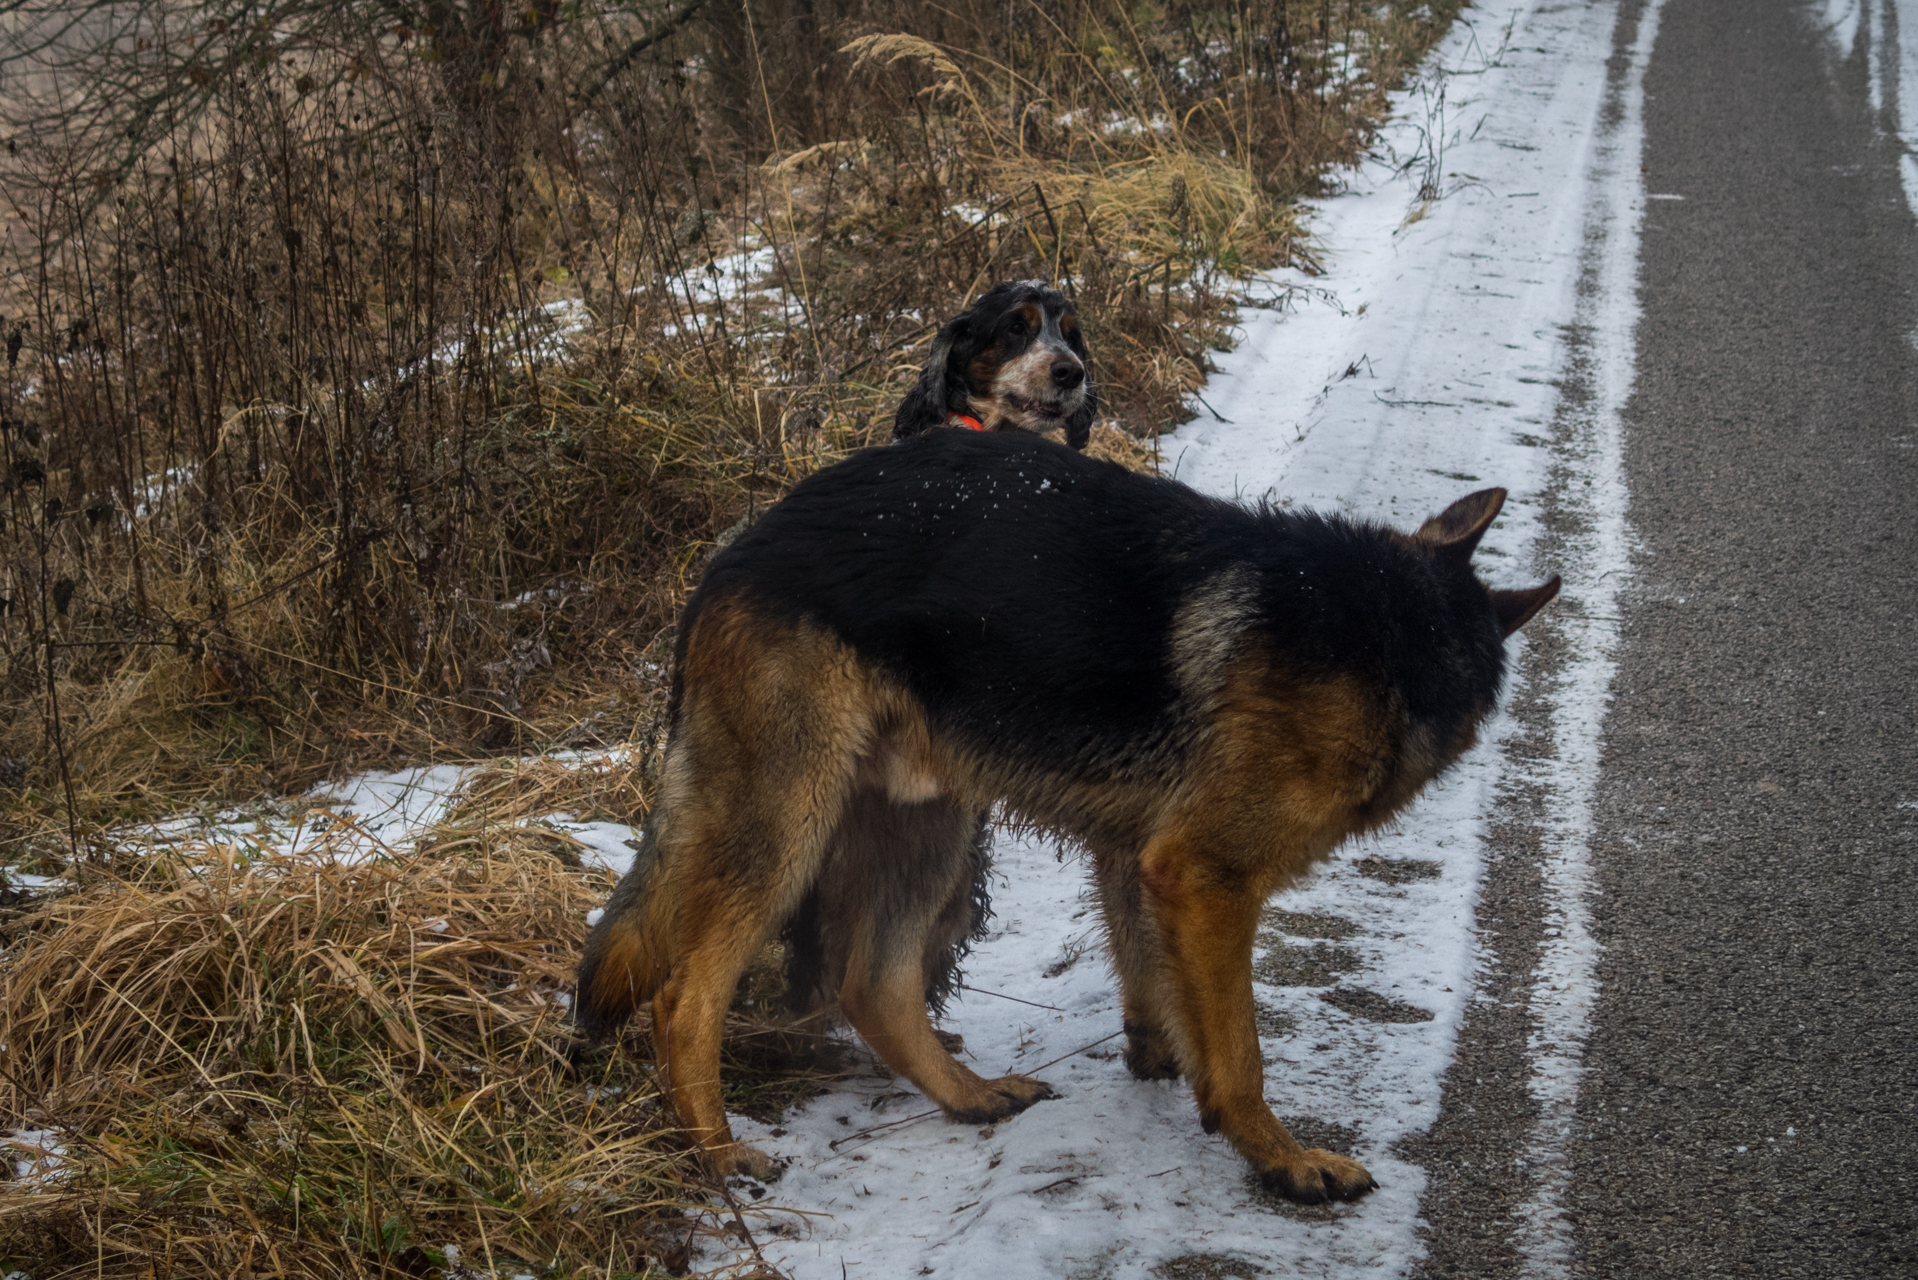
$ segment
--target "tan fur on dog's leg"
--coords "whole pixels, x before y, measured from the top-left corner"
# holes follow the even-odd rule
[[[757,930],[701,929],[697,937],[687,937],[689,945],[655,1000],[655,1047],[675,1111],[685,1132],[704,1147],[711,1167],[720,1177],[740,1172],[761,1178],[771,1169],[772,1159],[756,1149],[734,1141],[725,1115],[720,1079],[720,1049],[726,1011],[739,977],[761,942]]]
[[[921,969],[917,964],[892,966],[876,975],[868,971],[867,956],[855,955],[840,995],[840,1007],[859,1034],[897,1073],[906,1077],[954,1121],[972,1124],[990,1124],[1007,1118],[1054,1094],[1045,1082],[1017,1074],[986,1080],[960,1063],[941,1045],[928,1018]]]
[[[689,837],[662,853],[675,890],[674,954],[671,971],[655,1002],[655,1053],[663,1065],[671,1101],[684,1129],[705,1148],[712,1168],[722,1176],[738,1172],[764,1177],[773,1163],[765,1154],[733,1140],[724,1110],[720,1078],[720,1049],[725,1017],[741,974],[798,895],[816,861],[818,839],[808,839],[808,829],[819,829],[804,807],[793,804],[790,823],[745,823],[728,830],[713,822],[710,835]],[[742,858],[736,851],[742,847],[791,853],[783,857]],[[748,789],[737,787],[725,793],[737,797],[734,808],[743,808]],[[689,821],[681,830],[697,830]]]
[[[1302,1204],[1354,1199],[1377,1186],[1369,1172],[1350,1158],[1319,1149],[1303,1150],[1265,1103],[1263,1068],[1256,1034],[1251,975],[1251,953],[1263,894],[1254,886],[1236,883],[1229,869],[1203,863],[1189,840],[1177,835],[1155,841],[1143,855],[1144,878],[1153,896],[1168,963],[1169,977],[1187,1043],[1187,1072],[1206,1132],[1220,1132],[1255,1165],[1264,1186]]]
[[[829,838],[842,813],[861,747],[872,735],[865,676],[830,636],[765,617],[734,602],[717,601],[696,618],[682,672],[686,687],[663,771],[662,799],[673,819],[661,836],[658,873],[674,902],[672,967],[656,1007],[656,1027],[663,1024],[667,1081],[674,1107],[687,1131],[703,1145],[716,1172],[762,1175],[772,1167],[768,1156],[731,1139],[720,1083],[720,1047],[725,1015],[740,976],[750,959],[814,881]]]

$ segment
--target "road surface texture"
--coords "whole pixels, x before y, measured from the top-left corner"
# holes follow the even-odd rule
[[[1570,1225],[1570,1252],[1554,1258],[1524,1248],[1521,1202],[1533,1181],[1522,1137],[1534,1108],[1520,1079],[1528,1028],[1521,993],[1539,938],[1535,837],[1521,785],[1493,839],[1478,920],[1486,944],[1485,985],[1461,1033],[1439,1124],[1414,1154],[1430,1169],[1424,1275],[1918,1276],[1918,748],[1918,355],[1918,236],[1900,184],[1895,130],[1882,115],[1897,98],[1895,65],[1874,106],[1868,42],[1834,54],[1813,10],[1781,0],[1668,0],[1646,72],[1636,380],[1624,414],[1624,458],[1636,552],[1633,580],[1619,603],[1617,663],[1592,824],[1593,930],[1603,948],[1559,1220]],[[1520,690],[1518,750],[1550,750]],[[1624,5],[1617,67],[1643,7]],[[1576,409],[1577,358],[1563,401]]]

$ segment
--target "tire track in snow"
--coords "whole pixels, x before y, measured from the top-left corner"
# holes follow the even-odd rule
[[[1572,1234],[1561,1218],[1570,1171],[1568,1152],[1596,989],[1596,947],[1591,928],[1591,839],[1603,720],[1616,668],[1618,603],[1631,567],[1621,418],[1635,381],[1640,227],[1647,194],[1640,177],[1643,142],[1643,85],[1665,0],[1648,0],[1636,19],[1623,71],[1608,93],[1590,186],[1593,193],[1560,436],[1569,461],[1558,468],[1546,502],[1565,532],[1553,549],[1580,606],[1558,622],[1571,653],[1552,675],[1551,736],[1557,749],[1534,769],[1537,780],[1555,800],[1546,819],[1542,880],[1548,926],[1531,989],[1530,1092],[1540,1108],[1523,1157],[1536,1182],[1520,1213],[1516,1240],[1530,1276],[1569,1275]]]
[[[1542,499],[1544,529],[1536,554],[1567,580],[1559,608],[1549,612],[1523,685],[1512,699],[1517,728],[1507,747],[1514,764],[1500,796],[1511,815],[1494,837],[1485,898],[1489,958],[1481,1015],[1468,1019],[1446,1093],[1447,1117],[1419,1148],[1429,1164],[1445,1168],[1428,1209],[1426,1273],[1562,1277],[1570,1272],[1572,1237],[1562,1212],[1570,1174],[1568,1154],[1596,991],[1597,948],[1591,929],[1591,837],[1602,728],[1615,670],[1618,602],[1631,567],[1621,419],[1635,380],[1639,230],[1647,198],[1641,179],[1643,79],[1665,0],[1651,0],[1619,14],[1615,60],[1592,142],[1576,310],[1568,327],[1554,423],[1554,465]]]

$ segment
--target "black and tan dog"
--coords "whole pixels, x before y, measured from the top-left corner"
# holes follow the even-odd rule
[[[1300,1201],[1357,1197],[1374,1184],[1355,1160],[1298,1145],[1265,1103],[1249,966],[1261,904],[1349,836],[1381,825],[1472,743],[1502,684],[1504,640],[1557,592],[1557,579],[1529,591],[1491,591],[1474,576],[1469,557],[1505,497],[1497,488],[1463,498],[1410,534],[1330,517],[1241,508],[1020,433],[930,432],[812,476],[714,561],[682,617],[660,794],[639,853],[588,941],[576,1003],[584,1030],[605,1035],[650,998],[656,1046],[679,1117],[723,1171],[764,1172],[767,1157],[730,1139],[718,1081],[721,1023],[743,966],[795,911],[821,943],[824,985],[872,1048],[959,1122],[997,1122],[1049,1094],[1028,1076],[981,1079],[943,1049],[926,1015],[927,981],[972,926],[976,814],[998,802],[1013,819],[1071,837],[1090,852],[1122,996],[1129,1067],[1141,1077],[1187,1076],[1206,1130],[1223,1132],[1275,1190]]]
[[[998,284],[938,331],[923,374],[897,410],[894,428],[895,441],[940,426],[968,427],[980,431],[1022,430],[1043,434],[1062,430],[1065,442],[1076,450],[1086,446],[1098,405],[1088,373],[1087,350],[1075,309],[1063,293],[1040,279]]]

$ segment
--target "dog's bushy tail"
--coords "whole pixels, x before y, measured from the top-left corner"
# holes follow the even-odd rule
[[[655,890],[657,867],[655,826],[650,821],[642,834],[632,867],[619,881],[587,939],[576,982],[574,1013],[579,1030],[593,1041],[615,1034],[656,991],[664,980],[669,962],[670,907]]]

